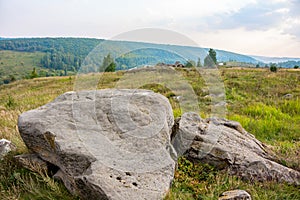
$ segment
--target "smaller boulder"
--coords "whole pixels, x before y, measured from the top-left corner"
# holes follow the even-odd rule
[[[277,163],[275,158],[267,147],[244,129],[238,122],[217,118],[202,119],[198,114],[190,112],[183,114],[180,120],[176,122],[176,126],[173,131],[172,136],[172,143],[178,155],[182,155],[194,160],[212,165],[221,170],[227,170],[232,175],[236,175],[247,180],[268,181],[286,182],[291,184],[300,185],[300,172]]]
[[[293,97],[293,95],[291,94],[286,94],[282,97],[285,99],[292,99]]]
[[[251,198],[250,194],[243,190],[230,190],[232,191],[227,191],[223,193],[222,194],[218,199],[219,200],[251,200]]]
[[[11,143],[11,141],[5,139],[1,139],[0,142],[0,160],[4,158],[3,157],[11,151],[16,149],[15,145]]]

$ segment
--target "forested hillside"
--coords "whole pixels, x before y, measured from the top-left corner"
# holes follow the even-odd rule
[[[28,38],[6,39],[2,38],[0,41],[0,50],[6,50],[24,52],[42,52],[46,54],[39,60],[40,67],[53,70],[62,70],[64,75],[66,75],[70,72],[77,72],[86,56],[98,45],[105,41],[100,39],[80,38]],[[203,58],[207,55],[208,49],[204,48],[196,47],[172,45],[157,44],[136,42],[118,41],[109,41],[105,42],[107,52],[117,56],[113,57],[116,59],[117,69],[120,69],[138,67],[147,64],[156,64],[159,62],[164,62],[170,64],[172,64],[177,61],[186,62],[189,60],[197,61],[198,58],[201,58],[203,63]],[[216,50],[218,61],[224,62],[229,61],[236,61],[254,63],[257,61],[249,56],[218,50]],[[94,65],[101,65],[101,62],[95,62]]]
[[[38,38],[22,39],[23,38],[18,39],[0,40],[0,50],[7,50],[25,52],[43,52],[46,54],[38,61],[41,67],[54,70],[63,70],[65,75],[67,74],[67,71],[71,71],[75,72],[79,67],[82,61],[87,55],[101,40],[96,39],[82,38],[81,39],[75,38]]]
[[[285,68],[299,68],[300,64],[300,61],[285,61],[287,62],[282,62],[278,63],[279,66]]]
[[[33,52],[37,51],[44,52],[63,52],[72,54],[76,56],[83,57],[87,55],[93,48],[103,40],[98,39],[84,38],[26,38],[6,39],[2,38],[2,40],[0,43],[0,50],[9,50],[18,51]]]

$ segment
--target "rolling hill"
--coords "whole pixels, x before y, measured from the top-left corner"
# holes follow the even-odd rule
[[[192,60],[197,60],[199,56],[203,60],[207,53],[209,49],[207,48],[174,45],[158,44],[137,42],[121,41],[112,41],[99,39],[83,38],[17,38],[15,39],[6,39],[0,41],[0,50],[9,50],[27,52],[47,52],[49,53],[54,52],[67,53],[83,59],[96,47],[101,48],[105,47],[107,51],[111,51],[114,53],[118,53],[127,50],[126,53],[139,49],[152,49],[152,51],[159,50],[163,50],[176,53],[181,55],[185,60],[191,59]],[[221,50],[216,50],[217,54],[217,58],[220,62],[233,61],[253,63],[258,61],[249,56]],[[165,58],[164,55],[156,54],[155,59],[159,62],[163,59],[169,60],[173,62],[177,61],[171,58],[175,56]],[[143,57],[148,56],[142,53],[144,51],[135,52],[137,57]]]
[[[31,72],[34,68],[40,68],[40,60],[44,55],[46,53],[40,52],[21,52],[6,50],[7,51],[0,50],[0,86],[2,82],[3,83],[6,83],[5,84],[15,80],[22,79],[26,78]]]
[[[71,75],[76,73],[80,70],[88,72],[92,72],[99,71],[103,61],[104,56],[111,54],[115,59],[117,70],[128,69],[148,65],[154,65],[158,63],[174,64],[177,60],[184,64],[191,60],[195,62],[199,59],[203,62],[208,53],[208,48],[162,44],[122,41],[117,41],[89,38],[17,38],[13,39],[9,38],[0,38],[0,57],[1,61],[0,70],[0,84],[7,83],[11,79],[21,79],[27,76],[35,67],[40,76]],[[252,66],[263,61],[286,61],[282,57],[281,59],[253,56],[249,56],[222,50],[216,50],[218,62],[231,62],[252,64]],[[291,68],[296,63],[287,62],[281,62],[278,66]],[[14,54],[17,54],[14,61],[10,56]],[[293,62],[300,60],[295,58]]]
[[[189,60],[197,61],[199,57],[203,63],[209,49],[197,47],[172,45],[136,42],[122,41],[116,41],[88,38],[0,38],[1,61],[0,70],[0,83],[9,82],[9,79],[20,79],[26,77],[34,67],[40,72],[40,76],[65,75],[71,75],[77,72],[83,64],[88,67],[89,71],[97,71],[102,63],[101,59],[108,54],[112,54],[116,61],[117,65],[117,70],[124,69],[128,69],[145,65],[153,65],[162,62],[172,64],[178,61],[185,63]],[[250,63],[256,63],[256,60],[248,56],[220,50],[216,50],[217,54],[217,59],[221,62],[234,61]],[[13,54],[18,54],[17,59],[14,61],[9,57]],[[32,59],[28,61],[28,56]]]

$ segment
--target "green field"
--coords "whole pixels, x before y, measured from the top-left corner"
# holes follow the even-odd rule
[[[248,132],[252,133],[260,140],[267,144],[275,153],[279,162],[300,171],[300,70],[286,70],[280,69],[277,73],[273,73],[266,69],[228,68],[221,68],[220,73],[225,85],[227,108],[227,118],[239,121]],[[0,86],[0,138],[5,138],[12,141],[17,146],[17,150],[13,152],[0,162],[0,199],[76,199],[69,194],[61,183],[53,180],[42,172],[38,173],[29,171],[16,164],[12,156],[28,152],[17,130],[17,121],[18,115],[25,111],[36,108],[52,100],[59,95],[67,91],[73,90],[75,77],[49,77],[17,81],[7,85]],[[254,199],[300,199],[300,187],[270,182],[248,182],[235,177],[229,176],[224,172],[217,171],[211,166],[191,162],[183,158],[180,158],[174,182],[166,200],[177,199],[216,199],[222,192],[232,189],[243,189],[249,192]],[[196,70],[177,69],[190,84],[198,97],[202,117],[209,116],[210,111],[205,82]],[[98,84],[98,88],[113,88],[118,80],[122,77],[124,72],[115,72],[102,75],[91,75],[95,78],[101,78]],[[151,84],[143,87],[154,90],[168,97],[173,107],[175,117],[181,114],[179,107],[172,97],[172,91],[160,85]],[[286,94],[293,94],[290,99],[282,98]]]
[[[0,50],[0,85],[1,83],[2,85],[5,80],[11,80],[13,76],[15,80],[16,79],[23,79],[30,74],[34,67],[38,69],[40,68],[40,64],[39,62],[42,57],[43,57],[44,53],[40,52],[20,52],[12,51]]]

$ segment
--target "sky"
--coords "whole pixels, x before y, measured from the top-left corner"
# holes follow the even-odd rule
[[[180,0],[66,0],[0,0],[0,37],[85,37],[111,39],[121,34],[135,30],[148,28],[168,30],[181,34],[195,42],[198,46],[225,50],[250,55],[285,57],[300,57],[300,0]],[[164,43],[182,44],[173,40]]]

